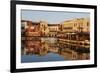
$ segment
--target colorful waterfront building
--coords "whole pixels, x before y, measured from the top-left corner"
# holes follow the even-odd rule
[[[63,22],[62,21],[62,26],[63,32],[70,32],[68,33],[73,32],[90,32],[90,19],[88,18],[75,18],[77,19],[67,20]]]

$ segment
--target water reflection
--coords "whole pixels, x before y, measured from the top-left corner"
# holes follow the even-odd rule
[[[85,60],[90,59],[90,52],[89,47],[84,47],[84,45],[78,46],[78,44],[62,43],[62,41],[58,38],[54,38],[44,37],[46,38],[40,37],[33,37],[30,41],[28,37],[28,40],[22,40],[22,50],[21,54],[22,54],[21,58],[21,62],[23,63],[26,62],[24,63],[29,62],[38,62],[53,61],[57,61],[72,60]]]

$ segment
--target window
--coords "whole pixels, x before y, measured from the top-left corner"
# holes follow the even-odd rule
[[[87,26],[89,26],[89,22],[87,22]]]

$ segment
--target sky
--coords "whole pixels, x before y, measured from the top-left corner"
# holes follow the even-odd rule
[[[75,12],[61,11],[50,11],[36,10],[21,10],[21,20],[27,20],[35,22],[44,21],[45,21],[52,24],[52,23],[55,24],[60,23],[64,21],[69,20],[76,18],[83,18],[90,17],[90,13],[84,12],[85,13],[81,12]]]

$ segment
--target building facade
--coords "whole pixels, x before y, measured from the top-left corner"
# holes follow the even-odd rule
[[[38,31],[39,29],[39,23],[37,22],[35,22],[23,20],[21,22],[21,27],[22,33],[24,33],[24,36],[40,36],[40,32]],[[25,32],[23,32],[23,31],[24,31]]]
[[[40,21],[40,28],[39,29],[41,33],[41,36],[48,36],[49,32],[48,23],[45,21]]]
[[[69,20],[62,22],[62,28],[63,30],[61,31],[66,32],[90,32],[90,22],[89,18],[78,18],[70,20]]]

